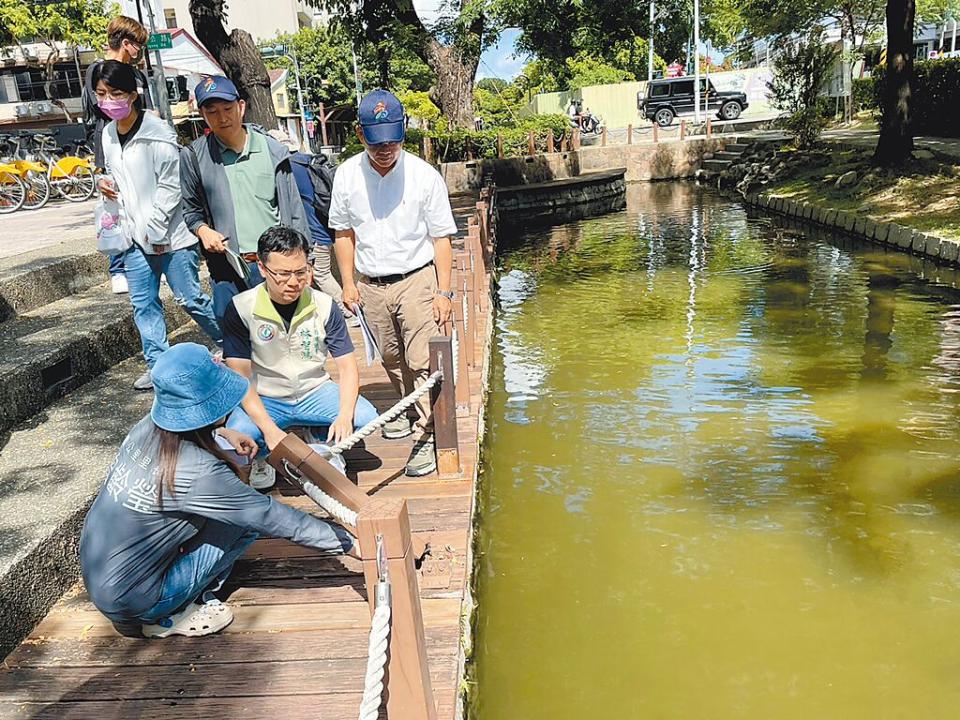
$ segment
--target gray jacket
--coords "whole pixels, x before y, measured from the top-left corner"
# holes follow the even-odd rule
[[[239,253],[233,199],[220,151],[220,145],[212,133],[194,141],[183,153],[180,165],[184,218],[190,231],[196,234],[201,225],[206,224],[227,237],[229,246]],[[311,234],[304,208],[292,170],[289,150],[265,132],[261,126],[248,124],[244,127],[250,132],[258,132],[265,135],[274,166],[276,177],[277,201],[281,224],[298,230],[309,240]],[[236,276],[223,255],[204,251],[212,279],[220,281],[236,281]]]

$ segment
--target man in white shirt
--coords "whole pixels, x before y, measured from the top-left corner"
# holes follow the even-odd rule
[[[405,396],[429,376],[429,338],[441,334],[440,326],[450,319],[454,294],[451,290],[452,252],[450,236],[457,232],[444,179],[432,166],[402,149],[405,132],[404,107],[390,92],[377,90],[364,97],[360,104],[358,135],[366,151],[343,162],[336,172],[331,198],[330,227],[336,231],[335,250],[343,287],[343,302],[348,308],[361,303],[366,318],[376,336],[385,368],[396,391]],[[407,476],[424,476],[436,470],[436,457],[429,394],[418,401],[416,428],[405,415],[388,424],[382,433],[387,440],[418,433],[406,469]],[[356,283],[355,271],[361,275]]]

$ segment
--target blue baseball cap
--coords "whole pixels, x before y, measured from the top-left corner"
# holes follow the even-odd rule
[[[403,105],[396,96],[386,90],[375,90],[364,97],[361,101],[359,108],[358,117],[366,142],[371,145],[386,143],[403,142],[405,135],[405,113]]]
[[[215,99],[230,102],[239,101],[240,96],[234,83],[226,77],[217,75],[206,78],[197,85],[194,92],[197,106],[199,109],[206,101]]]
[[[240,403],[249,388],[249,381],[245,378],[214,360],[207,348],[195,343],[182,343],[173,346],[160,355],[151,371],[155,394],[151,415],[153,421],[158,427],[173,432],[196,430],[212,424],[230,414]]]

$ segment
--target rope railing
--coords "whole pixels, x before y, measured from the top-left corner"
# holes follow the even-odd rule
[[[359,720],[375,720],[380,714],[384,686],[383,682],[390,641],[392,604],[392,592],[382,534],[376,534],[376,560],[378,580],[375,591],[375,608],[372,620],[368,646],[368,652],[363,695],[359,712]]]

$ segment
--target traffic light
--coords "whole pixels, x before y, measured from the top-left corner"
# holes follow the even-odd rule
[[[187,88],[187,78],[184,76],[166,77],[167,94],[170,103],[186,102],[189,98],[189,92]]]

